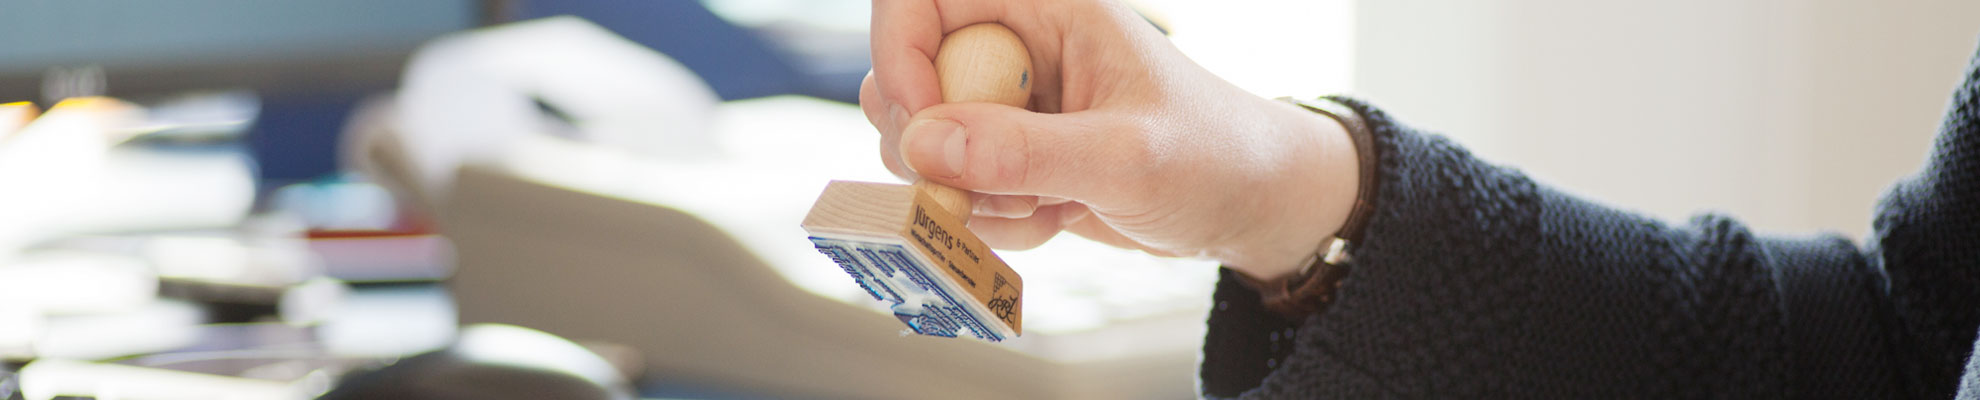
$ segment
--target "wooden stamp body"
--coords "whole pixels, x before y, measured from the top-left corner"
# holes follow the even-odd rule
[[[924,180],[908,185],[831,181],[801,225],[810,233],[813,244],[862,285],[875,299],[893,303],[893,314],[918,334],[954,337],[967,330],[983,340],[998,341],[1021,334],[1022,280],[964,225],[971,209],[967,192]],[[1032,74],[1029,54],[1017,34],[996,23],[981,23],[956,29],[945,37],[934,61],[944,102],[988,102],[1024,108],[1029,100]]]
[[[875,299],[892,303],[894,314],[918,334],[955,337],[966,331],[983,340],[998,341],[1021,334],[1022,308],[1022,279],[965,227],[962,219],[942,207],[930,194],[906,185],[835,181],[828,186],[802,223],[818,250],[833,259]]]

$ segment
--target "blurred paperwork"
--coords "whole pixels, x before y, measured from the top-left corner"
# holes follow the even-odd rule
[[[393,301],[388,308],[348,301],[349,289],[340,281],[328,278],[304,241],[305,227],[278,212],[249,216],[256,196],[252,163],[237,141],[258,110],[252,94],[219,92],[181,94],[140,104],[103,97],[68,98],[39,114],[27,103],[0,104],[0,196],[0,399],[16,393],[33,400],[65,396],[108,398],[309,398],[328,385],[329,379],[347,368],[443,345],[453,332],[450,310],[414,311],[418,318],[392,321],[383,329],[372,314],[394,318],[431,301]]]

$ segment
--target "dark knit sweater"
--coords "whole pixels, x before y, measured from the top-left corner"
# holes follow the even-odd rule
[[[1216,292],[1203,354],[1200,387],[1207,398],[1701,398],[1980,398],[1980,361],[1968,363],[1980,325],[1980,55],[1951,103],[1929,160],[1920,172],[1890,189],[1875,212],[1874,233],[1861,248],[1841,236],[1771,237],[1758,235],[1728,216],[1704,215],[1678,226],[1591,202],[1537,184],[1517,170],[1484,163],[1444,138],[1412,130],[1365,103],[1343,99],[1368,119],[1383,154],[1377,207],[1362,241],[1351,249],[1356,261],[1328,311],[1301,321],[1284,321],[1263,310],[1256,295],[1225,270]]]

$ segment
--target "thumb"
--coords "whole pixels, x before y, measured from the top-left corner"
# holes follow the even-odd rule
[[[1091,201],[1127,184],[1121,180],[1126,169],[1142,163],[1125,158],[1137,144],[1112,126],[1120,125],[1097,111],[1061,114],[1036,113],[1020,108],[988,103],[951,103],[931,106],[916,114],[903,131],[900,150],[907,165],[924,179],[968,190],[991,194],[1042,195]]]

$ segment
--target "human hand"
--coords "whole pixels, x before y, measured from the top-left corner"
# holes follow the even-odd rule
[[[1289,272],[1344,222],[1356,194],[1356,156],[1343,128],[1331,120],[1244,92],[1190,61],[1143,19],[1120,3],[1103,0],[875,0],[872,43],[875,70],[862,85],[861,107],[881,133],[882,162],[903,179],[920,178],[977,192],[970,229],[995,248],[1034,248],[1063,230],[1109,244],[1160,255],[1210,258],[1264,279]],[[999,22],[1014,31],[1029,49],[1033,66],[1031,109],[984,103],[942,104],[933,61],[944,33],[979,22]]]

